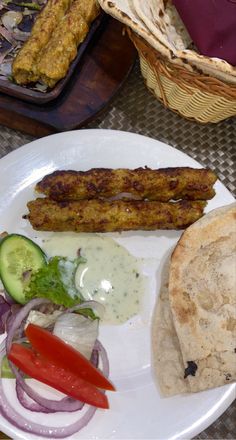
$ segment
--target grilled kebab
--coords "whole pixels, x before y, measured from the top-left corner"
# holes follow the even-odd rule
[[[48,0],[46,5],[38,16],[32,29],[30,37],[20,50],[15,59],[12,66],[12,72],[14,80],[19,84],[27,84],[33,82],[40,81],[52,88],[57,81],[66,76],[70,64],[77,54],[77,46],[83,41],[87,34],[92,21],[96,18],[99,13],[99,7],[96,0]]]
[[[37,81],[38,79],[38,75],[36,69],[36,64],[39,56],[42,50],[47,44],[55,28],[57,27],[58,23],[65,14],[70,4],[70,0],[48,0],[45,6],[39,14],[32,28],[30,36],[16,56],[12,66],[12,73],[15,81],[19,84],[25,84]]]
[[[113,201],[95,200],[67,201],[57,202],[48,198],[38,198],[27,203],[29,214],[23,218],[28,218],[34,229],[46,231],[64,231],[87,232],[106,232],[136,230],[177,229],[184,229],[202,216],[206,202],[202,201],[182,201],[174,203],[165,203],[154,201],[127,201],[119,200]]]
[[[156,200],[164,202],[171,200],[187,199],[192,200],[204,200],[211,199],[215,194],[213,186],[218,177],[211,170],[182,167],[183,168],[169,168],[153,170],[148,168],[139,168],[134,170],[126,169],[107,169],[99,168],[86,171],[56,171],[44,177],[36,186],[36,192],[41,193],[55,200],[76,200],[102,198],[109,198],[121,193],[128,193],[140,199]]]

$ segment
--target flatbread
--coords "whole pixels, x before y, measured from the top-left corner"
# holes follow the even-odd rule
[[[236,67],[232,66],[224,60],[216,58],[212,58],[199,54],[197,51],[190,48],[191,39],[176,9],[171,0],[150,0],[146,1],[138,0],[133,0],[133,4],[137,14],[144,22],[146,26],[156,38],[160,40],[163,44],[171,50],[177,59],[182,60],[185,64],[185,68],[187,63],[193,67],[199,69],[205,74],[214,76],[219,79],[233,83],[236,83]]]
[[[196,369],[188,374],[188,379],[191,391],[198,391],[226,384],[236,380],[236,202],[234,204],[214,210],[188,228],[183,234],[172,255],[169,279],[169,299],[175,328],[178,338],[185,367],[195,365]]]
[[[157,380],[161,394],[166,397],[178,394],[201,391],[226,384],[236,380],[236,233],[236,203],[214,210],[188,228],[183,234],[174,251],[172,257],[168,256],[162,269],[162,277],[160,291],[153,315],[152,328],[152,359],[153,373]]]
[[[165,9],[163,0],[158,1],[154,0],[143,1],[141,0],[133,0],[133,6],[137,15],[145,24],[152,34],[176,55],[177,55],[177,50],[183,50],[190,45],[192,41],[182,21],[175,8],[166,8],[166,13],[164,13]]]
[[[232,84],[236,84],[236,68],[225,61],[217,58],[211,58],[200,54],[190,47],[191,40],[171,0],[149,0],[145,1],[141,0],[99,0],[101,7],[109,14],[128,26],[135,32],[143,38],[155,49],[171,62],[182,66],[191,71],[199,71],[204,74],[212,76],[218,79]]]
[[[133,0],[99,0],[99,4],[105,12],[121,22],[127,26],[140,36],[162,55],[164,57],[173,63],[173,57],[175,63],[179,65],[185,66],[188,70],[193,71],[193,68],[189,65],[184,63],[184,61],[175,57],[171,48],[165,45],[161,40],[156,38],[151,31],[142,20],[140,16],[137,15]]]
[[[157,301],[153,315],[152,328],[152,361],[153,371],[159,385],[160,392],[164,396],[172,396],[172,395],[185,393],[190,391],[188,380],[184,379],[184,364],[180,348],[180,346],[173,322],[172,313],[170,308],[168,287],[168,283],[170,263],[170,255],[166,261],[162,270],[162,277],[160,290],[160,294]]]

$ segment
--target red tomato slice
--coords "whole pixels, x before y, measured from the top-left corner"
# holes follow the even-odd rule
[[[96,368],[78,351],[68,344],[67,344],[59,338],[48,331],[34,324],[29,324],[25,331],[27,337],[34,349],[47,359],[57,366],[61,367],[82,378],[86,381],[100,388],[114,391],[115,389],[109,380]]]
[[[56,389],[67,395],[90,405],[105,409],[109,408],[108,400],[105,394],[89,383],[67,370],[58,366],[53,364],[32,349],[16,343],[13,343],[8,356],[8,359],[12,362],[26,374],[31,377]]]

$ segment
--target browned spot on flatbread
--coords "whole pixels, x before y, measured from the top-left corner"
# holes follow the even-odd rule
[[[130,20],[130,18],[125,12],[121,11],[120,12],[121,16],[123,16],[125,18]]]
[[[189,296],[188,292],[183,292],[182,297],[179,303],[175,307],[176,312],[178,316],[179,323],[187,323],[192,320],[192,317],[196,316],[197,312],[197,310],[196,306],[192,301]]]
[[[236,327],[236,319],[235,319],[231,317],[228,320],[227,318],[226,325],[226,330],[230,331],[234,331],[234,330]]]

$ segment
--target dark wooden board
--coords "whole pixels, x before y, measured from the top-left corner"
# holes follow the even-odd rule
[[[84,125],[94,118],[96,114],[104,108],[119,90],[121,86],[131,70],[136,58],[136,52],[127,35],[123,33],[123,27],[120,23],[110,17],[96,40],[92,42],[85,54],[81,62],[77,67],[68,83],[60,96],[51,102],[41,105],[28,103],[16,98],[0,93],[0,123],[11,128],[20,130],[38,137],[57,132],[71,130]]]

